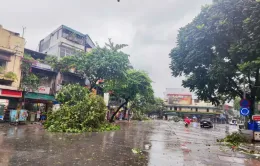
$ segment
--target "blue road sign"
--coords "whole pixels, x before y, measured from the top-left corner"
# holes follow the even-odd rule
[[[240,114],[243,116],[248,116],[250,112],[249,108],[243,108],[243,106],[240,110]]]
[[[250,101],[246,99],[242,99],[241,101],[240,99],[240,106],[243,107],[249,107],[251,103],[250,102]]]

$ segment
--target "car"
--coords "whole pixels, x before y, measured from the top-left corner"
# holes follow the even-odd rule
[[[201,129],[202,128],[206,128],[204,127],[212,128],[213,126],[213,124],[210,119],[202,119],[200,122]]]

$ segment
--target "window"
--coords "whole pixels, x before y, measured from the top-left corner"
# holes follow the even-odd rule
[[[81,45],[84,45],[84,37],[77,34],[66,29],[63,29],[62,32],[62,37],[66,39]]]
[[[198,108],[196,108],[196,112],[198,112]]]
[[[191,107],[191,112],[193,110]]]
[[[181,109],[183,108],[179,107],[179,111],[183,110]]]
[[[74,49],[67,47],[62,46],[61,48],[60,46],[60,57],[63,57],[75,55],[76,51]]]
[[[177,111],[177,107],[174,107],[174,110]]]
[[[172,110],[172,107],[170,107],[170,110]]]
[[[47,38],[45,41],[45,39],[40,42],[40,46],[39,51],[42,52],[48,49],[50,45],[50,36],[48,40]]]
[[[0,60],[0,74],[3,74],[5,70],[6,66],[6,61],[2,60]]]
[[[209,112],[209,108],[207,108],[207,112]]]
[[[0,67],[6,67],[6,61],[2,60],[0,60]]]

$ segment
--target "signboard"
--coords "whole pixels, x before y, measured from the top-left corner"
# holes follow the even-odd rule
[[[17,110],[10,110],[10,115],[9,115],[11,123],[12,122],[16,122],[17,116]]]
[[[49,87],[42,86],[38,87],[38,93],[46,94],[50,94],[50,87]]]
[[[251,111],[247,108],[241,108],[240,110],[240,114],[243,116],[248,116],[250,112]]]
[[[24,109],[20,110],[19,119],[19,121],[24,122],[25,122],[28,116],[27,110],[22,110]]]
[[[192,103],[192,95],[175,94],[174,94],[167,94],[168,100],[168,104],[172,104],[187,105],[191,105]]]
[[[53,70],[51,66],[49,65],[37,62],[32,65],[38,68],[44,69]]]
[[[250,105],[250,101],[245,99],[242,99],[240,102],[240,106],[243,107],[249,107]]]
[[[21,98],[22,96],[22,91],[10,90],[6,89],[2,89],[0,90],[1,96],[14,97]]]
[[[253,115],[252,118],[253,121],[260,121],[260,115]]]

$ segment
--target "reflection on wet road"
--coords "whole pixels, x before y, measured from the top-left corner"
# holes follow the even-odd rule
[[[221,165],[240,165],[255,166],[260,165],[259,161],[251,159],[247,156],[222,148],[216,143],[216,139],[224,137],[226,133],[225,125],[218,125],[213,129],[203,129],[191,127],[186,129],[183,124],[163,121],[151,121],[145,122],[120,123],[122,126],[120,131],[97,133],[74,134],[58,133],[51,133],[47,132],[38,125],[10,126],[7,124],[0,124],[0,166],[19,166],[42,165],[47,166],[66,165],[111,166],[109,165],[122,166],[138,165],[159,166],[175,166],[182,165],[186,166]],[[139,154],[135,154],[131,151],[135,148],[143,150],[143,155]],[[231,127],[229,130],[232,131]]]

